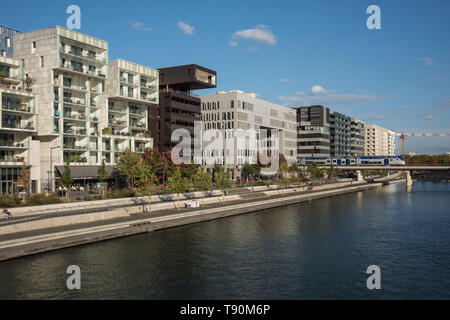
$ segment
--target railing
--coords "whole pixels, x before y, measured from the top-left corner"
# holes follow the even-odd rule
[[[64,114],[64,118],[67,118],[75,120],[86,120],[86,119],[85,115],[81,114]]]
[[[32,122],[30,122],[24,125],[18,122],[8,123],[10,122],[3,122],[2,125],[3,128],[19,129],[26,130],[35,130]]]
[[[7,110],[25,112],[31,112],[31,107],[26,104],[3,104],[2,107],[2,109]]]
[[[25,143],[16,143],[13,141],[0,141],[0,147],[10,147],[21,148],[25,148]]]
[[[0,160],[0,162],[17,162],[22,163],[26,160],[25,159],[24,157],[1,157]]]

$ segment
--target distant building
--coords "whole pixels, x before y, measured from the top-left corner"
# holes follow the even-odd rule
[[[298,131],[297,140],[297,158],[310,157],[330,157],[330,112],[329,108],[318,105],[316,106],[312,106],[298,107],[297,112]]]
[[[258,151],[267,153],[274,150],[273,146],[278,144],[278,151],[284,155],[289,165],[297,162],[297,131],[296,110],[259,99],[252,93],[245,93],[239,90],[233,90],[228,92],[221,91],[216,94],[201,96],[202,106],[202,119],[203,131],[210,130],[221,130],[223,137],[224,145],[213,150],[214,154],[203,154],[204,158],[215,156],[220,159],[217,164],[224,164],[228,170],[239,168],[251,159],[256,159]],[[232,139],[239,139],[236,135],[239,129],[243,131],[254,130],[256,137],[256,143],[252,145],[239,146],[236,142],[232,148],[225,144]],[[232,163],[225,163],[225,159],[233,158]],[[276,136],[271,135],[276,130]],[[264,132],[268,133],[264,137]]]
[[[149,125],[154,138],[154,145],[162,152],[167,152],[176,144],[171,141],[172,132],[176,129],[185,129],[189,131],[193,137],[194,131],[194,121],[201,121],[201,101],[199,97],[194,95],[194,90],[216,88],[216,71],[197,65],[193,64],[187,65],[164,68],[159,69],[159,105],[156,109],[152,109],[149,115]]]
[[[381,127],[377,125],[366,125],[365,136],[365,156],[391,156],[395,155],[395,132],[391,130]]]
[[[5,57],[13,57],[13,41],[15,36],[19,34],[20,34],[20,32],[12,29],[1,26],[0,27],[0,56]]]

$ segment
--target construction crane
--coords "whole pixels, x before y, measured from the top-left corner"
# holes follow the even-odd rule
[[[399,136],[402,143],[402,157],[405,157],[406,151],[406,139],[408,136],[411,137],[417,137],[421,136],[426,137],[432,137],[430,136],[437,137],[450,136],[450,133],[396,133],[396,136]]]

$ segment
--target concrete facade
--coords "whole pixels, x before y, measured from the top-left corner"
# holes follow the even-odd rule
[[[237,90],[233,90],[229,92],[219,92],[215,94],[201,96],[202,106],[202,132],[209,130],[218,130],[222,132],[223,140],[223,146],[219,146],[212,151],[203,150],[203,159],[214,156],[219,164],[224,164],[227,169],[237,169],[246,163],[256,163],[257,151],[264,152],[271,151],[273,146],[278,145],[279,152],[284,155],[289,165],[295,163],[297,158],[297,129],[296,110],[256,98],[256,95]],[[238,131],[254,130],[256,134],[256,144],[252,145],[247,143],[239,148],[237,141],[240,137]],[[268,134],[266,138],[261,134],[261,129],[268,129]],[[270,136],[270,129],[274,129],[279,136]]]
[[[23,80],[23,70],[21,62],[11,58],[4,57],[0,57],[0,99],[1,103],[0,116],[1,120],[0,127],[0,195],[11,194],[20,191],[24,191],[17,183],[21,168],[25,165],[30,171],[31,176],[30,187],[31,192],[40,192],[40,174],[39,170],[40,164],[39,145],[39,141],[33,141],[32,137],[36,135],[37,131],[37,104],[35,95],[28,88],[24,88]]]
[[[391,130],[381,127],[377,125],[366,125],[365,136],[365,156],[395,156],[395,132]]]
[[[159,76],[157,70],[122,60],[116,60],[108,63],[108,74],[106,84],[106,91],[108,111],[107,121],[102,126],[102,148],[103,152],[102,156],[106,164],[113,164],[117,163],[121,153],[127,149],[134,152],[143,153],[145,149],[153,147],[153,140],[150,133],[148,123],[148,113],[157,106],[159,101],[158,88]]]

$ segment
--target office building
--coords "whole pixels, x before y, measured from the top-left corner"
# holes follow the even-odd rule
[[[199,97],[194,95],[194,90],[216,88],[216,72],[198,65],[193,64],[191,65],[186,65],[159,69],[159,107],[156,109],[152,109],[149,115],[149,123],[151,132],[154,133],[154,143],[161,152],[167,152],[178,142],[171,142],[171,136],[173,131],[180,128],[188,130],[193,138],[194,130],[194,121],[201,121],[201,101]]]
[[[265,153],[275,151],[274,147],[278,145],[278,151],[284,155],[289,164],[296,163],[297,155],[297,131],[296,110],[256,98],[256,95],[238,90],[233,90],[228,92],[221,91],[216,94],[201,96],[202,106],[202,125],[203,132],[210,130],[221,130],[223,139],[223,145],[213,150],[214,154],[203,153],[203,159],[213,156],[217,159],[219,164],[224,164],[228,170],[237,169],[246,163],[250,163],[256,159],[258,150]],[[239,145],[236,140],[241,137],[235,136],[240,128],[241,132],[252,129],[256,135],[255,144]],[[262,129],[266,129],[267,136],[262,133]]]
[[[316,106],[311,106],[299,107],[297,110],[298,134],[297,145],[298,146],[297,153],[297,158],[312,157],[330,157],[330,112],[329,108],[318,105]]]
[[[347,157],[351,156],[351,117],[337,112],[332,112],[330,115],[330,151],[331,157]]]

